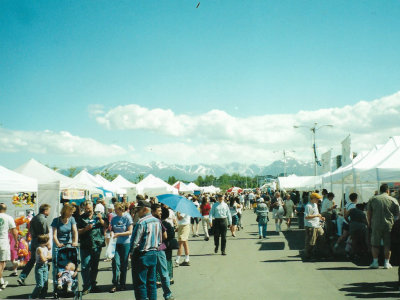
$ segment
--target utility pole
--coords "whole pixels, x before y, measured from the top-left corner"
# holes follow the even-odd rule
[[[301,127],[308,128],[312,133],[312,138],[313,144],[312,149],[313,147],[314,161],[314,176],[317,176],[317,164],[320,164],[319,159],[318,161],[316,142],[316,132],[320,129],[324,127],[333,127],[333,125],[323,125],[319,127],[317,127],[318,122],[315,122],[313,127],[310,128],[306,126],[300,125],[301,126],[295,125],[292,127],[297,128],[303,128]]]

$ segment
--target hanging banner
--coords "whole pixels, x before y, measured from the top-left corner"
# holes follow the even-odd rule
[[[327,173],[331,171],[331,150],[330,150],[321,155],[321,161],[321,174]]]
[[[83,190],[67,189],[69,190],[63,190],[62,193],[62,198],[64,199],[73,200],[77,199],[81,199],[85,198],[85,191]]]
[[[342,142],[342,159],[341,157],[342,162],[342,166],[345,166],[350,164],[352,160],[351,145],[351,139],[350,134],[349,136],[345,138]]]

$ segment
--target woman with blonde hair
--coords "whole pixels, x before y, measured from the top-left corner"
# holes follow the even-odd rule
[[[113,286],[110,291],[112,293],[116,292],[117,288],[121,290],[126,290],[126,278],[131,237],[133,228],[132,219],[129,213],[125,215],[125,210],[127,206],[123,203],[117,203],[114,205],[115,213],[116,214],[112,219],[110,225],[112,238],[117,239],[116,242],[115,254],[112,263],[112,270],[113,276],[112,280]]]
[[[76,222],[74,217],[72,216],[75,208],[71,204],[65,203],[61,211],[60,217],[54,218],[51,224],[53,235],[53,245],[52,249],[53,257],[56,257],[56,253],[58,249],[63,247],[68,244],[72,244],[72,246],[77,247],[78,245],[78,234]],[[57,276],[56,269],[53,265],[53,281],[54,291],[56,291],[57,283]]]

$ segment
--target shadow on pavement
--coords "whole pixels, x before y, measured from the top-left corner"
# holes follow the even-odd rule
[[[398,285],[397,281],[391,282],[377,282],[373,283],[369,282],[351,283],[346,285],[347,286],[338,290],[348,293],[345,296],[357,298],[367,298],[371,299],[376,298],[382,299],[387,298],[399,298]]]
[[[31,294],[31,293],[27,294],[22,294],[8,296],[7,298],[4,299],[28,299]]]
[[[289,262],[297,262],[302,260],[298,259],[300,260],[288,259],[276,259],[272,260],[266,260],[261,262],[268,263],[274,263]]]
[[[261,244],[259,251],[270,250],[283,250],[285,247],[285,243],[283,242],[263,242],[259,243]]]
[[[331,270],[335,271],[346,270],[365,270],[365,268],[353,267],[327,267],[325,268],[319,268],[316,270]]]
[[[290,250],[299,250],[304,249],[304,244],[305,238],[304,231],[302,230],[298,230],[294,231],[286,231],[282,232],[288,243],[288,246]]]
[[[216,254],[212,253],[209,253],[207,254],[190,254],[191,258],[193,255],[193,257],[208,256],[212,256]]]

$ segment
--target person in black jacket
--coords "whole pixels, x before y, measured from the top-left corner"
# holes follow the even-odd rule
[[[33,217],[30,223],[29,231],[31,235],[31,255],[30,259],[24,267],[17,281],[21,285],[25,285],[25,279],[29,274],[35,264],[36,258],[36,250],[39,245],[37,240],[39,235],[47,234],[49,233],[49,229],[47,221],[47,217],[50,212],[50,204],[42,204],[39,209],[39,214]]]

